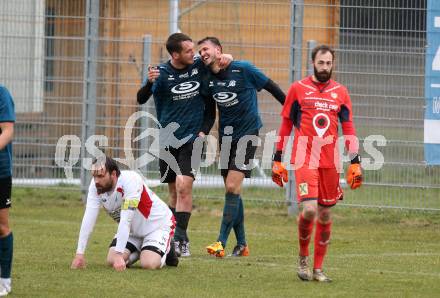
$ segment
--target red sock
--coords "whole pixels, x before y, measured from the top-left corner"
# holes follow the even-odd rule
[[[308,256],[309,254],[309,245],[312,233],[313,227],[313,220],[310,221],[304,218],[302,214],[300,214],[298,222],[298,234],[300,249],[299,255],[304,256]]]
[[[322,269],[322,264],[327,251],[327,249],[330,239],[331,230],[332,222],[326,223],[328,224],[323,224],[318,221],[316,227],[315,237],[314,244],[315,245],[314,250],[314,269]]]

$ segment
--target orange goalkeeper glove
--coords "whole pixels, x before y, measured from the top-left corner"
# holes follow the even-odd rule
[[[273,162],[272,171],[272,180],[281,187],[283,187],[283,181],[285,184],[288,180],[288,173],[286,169],[283,164],[283,163],[276,161]]]
[[[360,187],[362,184],[362,180],[363,180],[361,168],[360,163],[360,156],[356,154],[355,158],[352,159],[351,164],[348,169],[346,175],[346,180],[351,189],[355,189]]]
[[[285,167],[281,161],[281,153],[282,152],[278,151],[274,154],[273,160],[272,173],[272,178],[273,182],[274,182],[281,187],[283,187],[283,181],[285,184],[288,180],[288,172]]]

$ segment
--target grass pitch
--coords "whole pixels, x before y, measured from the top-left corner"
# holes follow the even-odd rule
[[[154,272],[141,270],[137,265],[121,273],[115,272],[104,265],[109,243],[117,229],[116,224],[102,211],[86,253],[88,267],[84,270],[70,270],[70,263],[74,255],[80,225],[84,209],[78,192],[61,189],[41,189],[15,188],[13,192],[13,205],[11,217],[15,240],[12,297],[330,297],[438,297],[440,292],[440,214],[436,213],[395,210],[365,209],[337,206],[334,210],[334,221],[332,238],[329,253],[324,264],[325,270],[334,281],[330,284],[319,284],[315,282],[301,282],[296,276],[297,235],[295,218],[286,216],[286,207],[247,201],[252,196],[253,190],[244,190],[247,235],[251,256],[244,258],[231,258],[217,259],[206,254],[204,247],[216,239],[220,222],[223,202],[197,196],[189,229],[192,257],[181,260],[178,268],[166,268]],[[264,190],[265,196],[280,198],[280,191]],[[235,238],[232,232],[227,248],[227,254],[235,243]],[[221,190],[202,190],[202,194],[221,193]],[[162,198],[167,198],[160,187],[157,191]]]

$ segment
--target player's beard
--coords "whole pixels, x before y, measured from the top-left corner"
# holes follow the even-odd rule
[[[100,183],[102,184],[95,183],[95,188],[96,186],[97,192],[98,194],[102,194],[111,191],[113,188],[113,184],[111,180],[111,179],[106,183],[104,184]]]
[[[314,69],[314,75],[316,78],[320,83],[324,83],[330,80],[332,74],[332,70],[328,71],[323,70],[325,71],[318,72],[317,68],[315,66]]]

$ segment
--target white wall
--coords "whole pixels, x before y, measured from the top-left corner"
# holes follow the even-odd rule
[[[0,0],[0,83],[6,86],[10,91],[14,98],[17,113],[28,112],[42,112],[43,108],[44,68],[44,24],[45,0]]]

